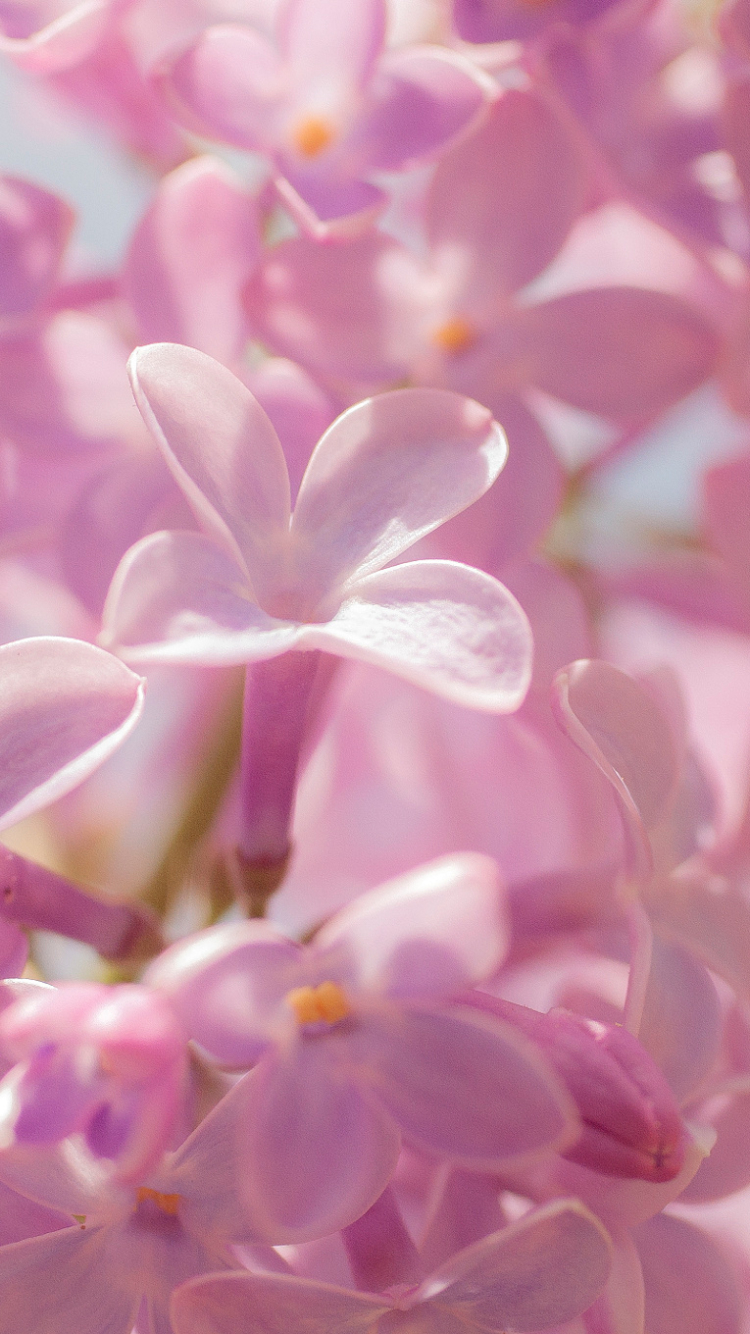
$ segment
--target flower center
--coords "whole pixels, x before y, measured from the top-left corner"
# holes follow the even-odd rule
[[[347,1017],[352,1011],[343,989],[337,984],[331,981],[325,981],[316,987],[306,986],[291,990],[285,998],[300,1025],[305,1025],[323,1022],[332,1025]]]
[[[325,117],[317,115],[310,115],[297,123],[292,132],[292,140],[295,147],[304,157],[313,158],[317,156],[328,147],[335,135],[334,127]]]
[[[176,1216],[178,1212],[178,1207],[180,1199],[180,1194],[168,1194],[157,1192],[151,1188],[143,1187],[138,1187],[136,1194],[137,1202],[140,1203],[147,1200],[152,1200],[162,1212],[170,1216]]]
[[[432,333],[432,341],[442,350],[451,354],[457,354],[469,348],[476,341],[477,333],[472,324],[461,316],[457,316],[450,319]]]

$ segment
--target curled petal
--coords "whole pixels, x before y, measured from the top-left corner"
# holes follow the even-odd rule
[[[553,683],[553,708],[559,724],[575,743],[597,766],[613,786],[642,871],[648,866],[650,854],[645,830],[658,823],[677,785],[680,769],[680,754],[670,722],[650,694],[623,672],[609,664],[599,660],[579,660],[558,673]]]
[[[520,706],[530,682],[532,645],[529,624],[520,606],[503,585],[477,570],[452,562],[420,561],[385,569],[354,584],[347,599],[328,623],[300,627],[298,647],[319,649],[377,665],[463,706],[499,713],[512,712]]]
[[[300,574],[309,589],[308,597],[322,597],[335,586],[374,572],[482,495],[499,474],[507,458],[507,441],[488,411],[470,399],[437,389],[409,389],[379,395],[354,406],[334,422],[316,446],[302,481],[292,523]]]
[[[644,1011],[638,1034],[639,1040],[661,1068],[676,1096],[683,1102],[699,1086],[714,1064],[718,1055],[722,1018],[718,994],[709,973],[692,952],[676,944],[667,943],[655,934],[652,945],[652,957]]]
[[[321,950],[343,948],[354,961],[359,986],[393,996],[409,997],[449,995],[492,975],[501,963],[509,943],[497,863],[476,853],[446,856],[357,898],[353,905],[339,913],[316,935],[315,944]]]
[[[58,638],[26,639],[0,647],[0,828],[5,828],[49,804],[79,784],[117,748],[134,727],[142,711],[145,683],[109,653],[81,641]]]
[[[298,633],[297,626],[271,618],[256,605],[243,571],[220,546],[201,534],[186,532],[163,532],[147,536],[130,549],[116,571],[103,612],[102,642],[114,646],[122,657],[134,662],[175,662],[208,665],[224,665],[266,659],[294,647]]]
[[[226,544],[234,542],[248,567],[254,590],[261,601],[268,586],[275,586],[290,516],[289,484],[282,449],[271,423],[243,383],[221,364],[191,347],[162,343],[136,349],[128,363],[136,401],[174,476],[203,524]]]
[[[10,24],[3,15],[0,38],[0,53],[6,55],[22,68],[38,74],[49,75],[64,71],[82,62],[97,44],[111,21],[112,0],[79,0],[79,2],[61,6],[42,4],[6,7],[12,16]],[[12,21],[16,16],[21,20],[17,24]]]

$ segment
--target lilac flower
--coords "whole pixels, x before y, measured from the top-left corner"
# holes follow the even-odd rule
[[[212,664],[263,661],[293,650],[323,650],[376,663],[464,704],[500,713],[518,706],[528,685],[531,647],[526,619],[512,596],[493,578],[454,562],[424,561],[382,569],[421,537],[485,492],[507,457],[503,435],[485,408],[455,395],[433,390],[396,392],[356,405],[334,423],[312,454],[291,519],[287,473],[281,448],[269,421],[242,383],[216,362],[192,349],[164,344],[137,350],[131,361],[134,390],[141,410],[206,533],[162,532],[143,539],[123,558],[105,608],[105,640],[129,661]]]
[[[247,149],[259,149],[274,159],[276,189],[304,228],[320,237],[362,229],[384,208],[388,197],[369,179],[373,173],[400,170],[432,158],[472,126],[485,107],[492,84],[465,59],[439,47],[415,47],[383,52],[386,16],[385,0],[324,0],[287,0],[279,7],[276,26],[278,49],[251,28],[228,24],[207,29],[190,48],[162,70],[160,80],[173,110],[189,127]]]
[[[488,858],[468,854],[444,858],[365,895],[329,922],[305,950],[263,922],[217,926],[172,946],[151,966],[145,981],[167,991],[188,1033],[219,1063],[242,1068],[257,1062],[245,1141],[245,1195],[262,1233],[332,1231],[342,1226],[341,1215],[361,1213],[388,1183],[400,1126],[410,1143],[475,1168],[490,1168],[564,1142],[578,1130],[568,1097],[531,1044],[503,1022],[451,1002],[461,991],[495,972],[506,950],[506,941],[496,867]]]
[[[105,606],[103,639],[133,662],[249,663],[243,737],[243,829],[239,849],[250,868],[284,867],[289,853],[288,830],[298,763],[318,667],[315,650],[373,662],[464,705],[496,712],[512,711],[522,701],[530,679],[531,638],[526,617],[510,593],[492,577],[452,561],[423,561],[382,569],[416,541],[480,496],[496,477],[506,458],[505,438],[487,410],[469,400],[442,391],[416,390],[385,394],[354,407],[333,423],[312,453],[291,515],[289,481],[281,446],[268,418],[242,383],[218,363],[192,349],[164,344],[137,350],[131,362],[135,399],[206,533],[161,532],[141,540],[122,559]]]
[[[486,1334],[538,1330],[567,1321],[590,1306],[607,1280],[611,1257],[609,1237],[597,1219],[577,1201],[564,1199],[530,1212],[516,1222],[460,1251],[418,1285],[384,1293],[378,1297],[290,1275],[252,1274],[214,1275],[188,1283],[174,1294],[171,1310],[175,1334],[231,1334],[256,1323],[270,1334],[292,1334],[303,1326],[313,1334],[352,1334],[356,1331],[419,1331],[425,1334],[457,1334],[465,1330]]]
[[[263,1240],[253,1228],[236,1190],[240,1169],[235,1146],[235,1124],[245,1113],[247,1079],[222,1100],[175,1153],[170,1155],[137,1186],[118,1185],[102,1162],[98,1168],[75,1135],[54,1148],[16,1148],[0,1153],[0,1179],[30,1200],[75,1217],[75,1225],[0,1247],[0,1286],[4,1297],[0,1311],[0,1334],[18,1334],[32,1328],[40,1334],[130,1334],[139,1312],[149,1334],[169,1334],[168,1304],[173,1288],[193,1276],[236,1264],[229,1247],[233,1243],[253,1244]]]
[[[186,1042],[170,1006],[160,994],[135,986],[106,987],[72,982],[57,989],[38,987],[0,1014],[0,1055],[13,1066],[0,1083],[0,1144],[7,1145],[51,1145],[73,1134],[82,1134],[90,1154],[114,1162],[114,1177],[121,1182],[138,1182],[156,1166],[170,1142],[181,1106],[186,1076]]]

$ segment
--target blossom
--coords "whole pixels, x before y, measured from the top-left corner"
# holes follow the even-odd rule
[[[162,532],[144,538],[125,555],[115,576],[104,612],[103,641],[130,662],[236,663],[264,661],[292,651],[321,650],[375,663],[465,705],[502,713],[517,708],[529,684],[531,645],[527,621],[512,595],[491,577],[452,561],[422,561],[381,568],[485,491],[506,461],[506,441],[488,411],[470,400],[435,390],[396,391],[354,406],[330,427],[312,454],[291,519],[287,470],[274,428],[242,383],[216,362],[189,348],[160,344],[137,350],[130,363],[137,403],[204,529],[204,533]]]
[[[277,52],[272,43],[249,27],[227,24],[207,29],[184,53],[163,62],[158,79],[171,109],[187,126],[246,149],[260,149],[274,160],[276,189],[302,226],[317,236],[347,233],[367,227],[388,202],[385,193],[369,179],[372,173],[397,171],[432,158],[472,126],[486,106],[492,85],[466,59],[439,47],[413,47],[383,53],[386,16],[385,0],[362,0],[354,7],[345,0],[285,0],[276,13]]]
[[[591,1213],[574,1200],[560,1200],[525,1215],[522,1219],[462,1250],[417,1285],[378,1297],[292,1276],[251,1274],[213,1275],[189,1283],[174,1293],[171,1311],[176,1334],[227,1334],[255,1320],[272,1334],[285,1334],[302,1321],[316,1334],[344,1334],[356,1330],[423,1330],[427,1334],[465,1329],[488,1331],[539,1330],[570,1319],[589,1307],[607,1279],[611,1250],[606,1232]]]
[[[306,950],[263,922],[234,923],[212,928],[171,946],[149,969],[145,982],[167,992],[186,1030],[214,1060],[237,1069],[256,1063],[250,1111],[245,1131],[245,1197],[262,1233],[331,1231],[342,1226],[341,1215],[362,1212],[388,1183],[400,1126],[409,1143],[477,1169],[488,1169],[573,1139],[578,1129],[570,1099],[535,1049],[514,1028],[458,1003],[462,990],[495,972],[507,947],[495,865],[488,858],[465,854],[440,859],[371,892],[329,921]]]
[[[91,1154],[115,1162],[117,1180],[140,1181],[159,1161],[174,1132],[184,1090],[186,1071],[186,1041],[170,1007],[161,996],[142,987],[69,983],[58,989],[39,987],[21,997],[0,1015],[0,1054],[12,1067],[0,1082],[0,1141],[6,1146],[52,1144],[80,1132]]]

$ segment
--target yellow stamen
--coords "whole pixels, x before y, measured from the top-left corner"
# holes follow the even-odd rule
[[[315,987],[307,986],[291,990],[286,997],[286,1001],[294,1013],[297,1020],[300,1025],[322,1022],[334,1024],[347,1017],[351,1008],[344,992],[339,985],[331,981],[326,981]]]
[[[327,148],[333,139],[335,134],[334,127],[326,118],[316,115],[311,115],[298,122],[292,132],[292,140],[295,147],[304,157],[314,158]]]
[[[440,348],[449,353],[455,354],[464,351],[476,341],[477,334],[473,326],[460,315],[452,318],[433,332],[432,341]]]
[[[143,1187],[139,1187],[136,1192],[137,1200],[140,1203],[148,1199],[153,1200],[161,1211],[170,1216],[176,1216],[178,1212],[178,1207],[180,1199],[180,1194],[168,1194],[157,1192],[151,1188]]]

